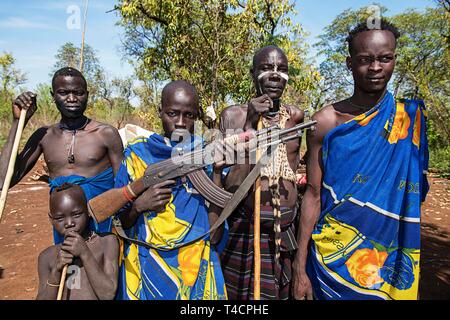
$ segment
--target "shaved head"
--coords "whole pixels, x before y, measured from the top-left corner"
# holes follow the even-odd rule
[[[173,133],[178,136],[187,131],[191,134],[193,133],[195,120],[202,116],[199,104],[199,97],[197,91],[193,85],[183,80],[178,80],[171,82],[165,86],[162,92],[160,113],[165,137],[171,138]]]
[[[66,183],[59,187],[54,190],[50,195],[50,212],[53,206],[60,206],[64,199],[69,197],[80,203],[84,203],[87,201],[83,189],[79,185]]]
[[[253,65],[250,71],[251,72],[257,95],[259,96],[266,94],[274,101],[280,101],[282,95],[289,79],[288,70],[289,72],[287,57],[283,50],[274,45],[270,45],[260,49],[260,50],[256,52],[253,58]]]
[[[253,61],[253,68],[258,65],[263,57],[265,57],[271,53],[269,52],[276,51],[282,55],[286,60],[287,62],[287,57],[283,50],[277,46],[275,45],[269,45],[260,49],[254,54]]]
[[[179,94],[184,94],[188,96],[192,99],[192,102],[198,106],[199,104],[199,99],[197,91],[194,86],[186,81],[182,80],[177,80],[171,82],[164,87],[162,91],[162,95],[161,99],[162,109],[170,101],[175,97],[181,95]]]

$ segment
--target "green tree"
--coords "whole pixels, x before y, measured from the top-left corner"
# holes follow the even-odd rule
[[[27,81],[26,74],[16,68],[15,64],[16,60],[11,53],[5,53],[0,56],[0,80],[1,84],[0,93],[0,115],[1,119],[9,118],[11,111],[11,104],[14,97],[16,93],[15,90],[18,86],[26,82]]]
[[[124,53],[129,57],[138,59],[135,65],[139,79],[156,78],[160,83],[169,80],[184,79],[192,83],[200,93],[203,108],[212,105],[219,111],[224,106],[232,102],[244,102],[254,93],[249,72],[252,56],[257,49],[267,44],[277,44],[286,51],[291,66],[292,74],[289,84],[298,90],[306,91],[312,87],[314,73],[311,66],[303,59],[307,51],[301,26],[292,24],[290,16],[295,13],[293,4],[284,0],[249,1],[199,0],[188,1],[184,0],[165,1],[155,0],[133,1],[119,1],[116,8],[121,18],[120,24],[125,28]]]
[[[89,44],[85,44],[83,52],[83,74],[87,81],[91,101],[95,102],[99,98],[100,94],[99,92],[105,78],[104,70],[94,49]],[[80,70],[81,48],[69,42],[62,45],[55,56],[56,61],[52,71],[50,74],[50,78],[59,69],[65,67],[71,67]]]
[[[450,153],[450,83],[448,79],[448,73],[450,61],[450,19],[448,1],[436,1],[439,6],[421,11],[410,9],[400,14],[389,17],[385,17],[386,8],[379,6],[381,15],[395,24],[401,32],[397,47],[397,61],[390,87],[396,97],[413,98],[423,99],[427,107],[429,116],[428,134],[431,153],[430,165],[441,168],[447,167],[446,172],[450,171],[449,162],[444,157]],[[316,45],[323,59],[319,69],[322,77],[317,95],[316,108],[332,101],[337,101],[349,96],[352,91],[352,80],[350,72],[346,68],[345,59],[348,54],[345,39],[350,29],[373,13],[367,6],[356,10],[346,10],[335,18],[331,24],[325,28],[325,32],[320,36],[320,40]]]
[[[346,58],[348,55],[348,48],[346,38],[350,30],[361,21],[366,21],[374,12],[367,6],[356,10],[349,9],[345,10],[334,19],[329,25],[324,28],[324,33],[319,36],[319,41],[315,45],[319,54],[323,60],[320,64],[319,69],[322,78],[317,88],[318,92],[313,105],[314,109],[317,109],[325,104],[335,101],[341,100],[351,95],[353,88],[353,80],[351,74],[346,66]],[[381,16],[388,10],[385,7],[379,6]]]
[[[450,26],[449,14],[441,8],[429,8],[423,13],[413,10],[409,10],[392,18],[395,23],[401,27],[402,35],[399,41],[398,58],[394,87],[399,96],[423,98],[426,102],[430,116],[435,125],[435,129],[440,133],[440,138],[434,146],[442,147],[449,145],[450,137],[450,83],[448,77],[448,71],[450,67],[450,50],[449,46]]]

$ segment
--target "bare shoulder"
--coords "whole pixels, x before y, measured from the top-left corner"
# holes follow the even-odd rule
[[[49,264],[50,262],[51,261],[55,259],[59,250],[60,246],[58,245],[53,245],[45,249],[39,254],[38,259],[38,263],[39,265],[44,264]]]
[[[91,126],[92,130],[94,130],[105,139],[103,140],[108,144],[110,144],[116,142],[121,139],[118,130],[114,127],[108,124],[92,120],[91,122]]]
[[[53,134],[56,124],[52,125],[43,126],[35,130],[31,137],[33,137],[37,136],[42,137],[48,134]]]
[[[299,108],[295,106],[291,105],[286,105],[286,109],[287,108],[292,120],[297,124],[298,124],[304,121],[305,112]]]
[[[221,117],[225,118],[231,117],[229,118],[235,117],[246,116],[247,110],[247,105],[231,105],[233,106],[229,106],[223,109],[221,113]]]
[[[247,105],[233,105],[229,106],[222,110],[220,117],[220,123],[221,129],[242,129],[244,126],[247,114]]]
[[[333,104],[331,104],[323,107],[312,116],[312,120],[317,120],[316,129],[310,136],[315,140],[321,140],[325,137],[327,133],[338,125],[337,120],[336,111]]]
[[[119,242],[117,236],[111,233],[112,234],[105,234],[99,235],[99,238],[103,251],[109,250],[107,251],[114,250],[118,250],[119,244]]]
[[[92,129],[97,129],[100,133],[105,134],[118,134],[118,130],[114,127],[106,123],[99,122],[95,120],[91,120],[91,124],[90,124]]]

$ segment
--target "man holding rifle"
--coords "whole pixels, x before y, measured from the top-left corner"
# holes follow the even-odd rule
[[[261,232],[260,237],[261,257],[261,280],[260,295],[261,299],[288,299],[290,293],[291,265],[296,247],[294,222],[297,215],[297,195],[295,171],[299,163],[300,137],[279,146],[271,159],[261,173]],[[288,80],[288,62],[285,53],[277,46],[268,46],[259,50],[254,56],[251,72],[256,90],[256,96],[246,105],[230,106],[223,111],[220,118],[220,129],[224,133],[228,130],[257,130],[258,119],[262,116],[262,121],[265,128],[277,125],[282,128],[290,128],[304,121],[304,112],[295,107],[283,105],[280,100]],[[253,213],[255,192],[250,192],[227,221],[230,226],[230,237],[221,258],[229,298],[239,300],[254,299],[254,274],[252,269],[255,262],[253,251],[254,240],[253,223]],[[251,163],[235,165],[231,168],[223,182],[225,189],[234,192],[250,172]]]
[[[120,269],[117,299],[134,300],[168,300],[177,299],[200,300],[205,299],[210,300],[227,299],[226,291],[218,254],[207,233],[210,227],[207,208],[203,197],[194,189],[192,184],[188,179],[180,178],[170,179],[153,185],[143,192],[132,185],[146,174],[146,169],[151,165],[171,158],[180,145],[177,137],[190,137],[194,131],[194,121],[199,117],[199,99],[196,89],[186,81],[174,81],[163,87],[160,114],[163,126],[164,136],[153,133],[147,137],[139,137],[129,142],[124,153],[125,157],[116,177],[116,188],[122,187],[123,193],[129,202],[118,214],[127,237],[145,243],[126,242],[124,248],[124,257]]]

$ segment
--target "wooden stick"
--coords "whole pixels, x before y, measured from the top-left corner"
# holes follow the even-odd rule
[[[6,203],[7,195],[11,181],[13,176],[15,164],[17,156],[19,145],[25,123],[26,116],[27,110],[25,109],[21,109],[18,126],[17,129],[10,158],[8,166],[7,171],[3,185],[0,198],[0,223],[2,216]]]
[[[82,34],[82,40],[80,52],[80,61],[79,70],[82,74],[83,71],[84,65],[84,53],[85,35],[87,19],[88,4],[89,2],[90,1],[86,0],[85,3],[84,22]]]
[[[65,280],[66,282],[66,277],[67,273],[68,265],[65,265],[62,272],[60,282],[58,291],[57,300],[61,300],[62,298],[64,288]]]
[[[260,213],[261,191],[261,180],[260,175],[255,183],[254,211],[254,300],[260,300],[260,282],[261,266],[260,243]],[[261,157],[261,150],[258,148],[256,151],[256,162],[260,161]],[[258,122],[257,130],[262,130],[262,119],[260,115]]]

